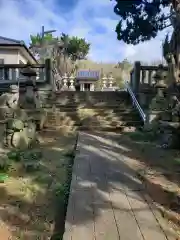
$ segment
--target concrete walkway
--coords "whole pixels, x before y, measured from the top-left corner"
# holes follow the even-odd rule
[[[121,153],[129,150],[118,144],[115,140],[104,133],[85,133],[81,132],[79,136],[78,148],[73,171],[73,176],[67,214],[64,238],[64,240],[151,240],[160,240],[175,239],[169,229],[169,227],[157,213],[148,199],[141,182],[136,177],[136,172],[127,165],[129,160],[127,156]],[[121,137],[117,135],[115,137]]]

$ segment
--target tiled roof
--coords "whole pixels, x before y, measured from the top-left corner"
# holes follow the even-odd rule
[[[97,79],[98,80],[100,76],[100,72],[98,71],[83,70],[81,70],[77,72],[77,76],[75,76],[79,79],[95,79],[96,80]]]
[[[9,46],[7,45],[12,46],[17,46],[15,45],[20,46],[25,48],[25,49],[31,57],[32,59],[33,57],[34,61],[38,63],[35,57],[34,56],[25,44],[24,41],[15,40],[15,39],[8,38],[1,36],[0,37],[0,46]]]

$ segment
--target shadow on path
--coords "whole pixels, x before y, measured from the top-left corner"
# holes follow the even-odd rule
[[[147,225],[148,229],[152,229],[156,234],[160,234],[158,228],[165,232],[161,235],[153,236],[159,239],[168,239],[165,236],[174,234],[167,228],[162,230],[155,217],[150,216],[150,206],[147,204],[144,191],[144,186],[138,177],[136,171],[138,162],[133,159],[137,157],[130,145],[126,144],[122,144],[122,140],[120,135],[104,133],[89,133],[81,132],[79,140],[79,150],[78,150],[73,171],[74,172],[68,209],[67,217],[66,230],[75,227],[75,232],[77,227],[78,226],[85,227],[86,224],[91,225],[89,232],[94,231],[96,224],[91,224],[92,222],[96,222],[107,211],[108,212],[112,211],[111,215],[109,215],[109,220],[116,211],[125,213],[129,212],[128,215],[137,220],[136,218],[141,218],[142,225]],[[146,235],[144,231],[138,239],[151,239],[149,238],[141,238]],[[114,201],[114,196],[121,195],[118,201]],[[144,213],[149,214],[150,222],[148,222]],[[115,216],[114,215],[113,225],[117,224]],[[113,238],[118,240],[120,236],[117,231],[117,236]],[[115,231],[123,226],[119,225]],[[139,232],[142,227],[138,226]],[[125,196],[124,202],[121,200]],[[128,230],[128,226],[124,227]],[[124,224],[130,224],[128,222]],[[103,225],[105,227],[104,222]]]

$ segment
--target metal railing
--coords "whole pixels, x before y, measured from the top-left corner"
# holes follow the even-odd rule
[[[136,98],[136,97],[131,88],[132,87],[130,87],[128,82],[125,82],[125,86],[130,95],[132,100],[132,104],[135,106],[139,113],[141,118],[143,121],[145,123],[147,119],[147,117],[140,105]]]

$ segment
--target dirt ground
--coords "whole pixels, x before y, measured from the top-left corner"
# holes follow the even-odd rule
[[[40,168],[37,172],[27,173],[23,172],[22,169],[17,166],[11,172],[10,176],[4,183],[0,183],[0,239],[7,240],[15,240],[19,239],[24,240],[36,240],[38,239],[43,240],[50,239],[54,230],[56,210],[56,205],[58,190],[65,181],[66,174],[64,164],[68,159],[68,153],[73,150],[76,141],[77,133],[65,135],[54,130],[47,132],[40,133],[40,143],[37,149],[42,151],[43,156],[41,162]]]
[[[180,237],[180,151],[176,150],[162,149],[158,144],[153,142],[152,139],[149,140],[142,137],[134,137],[133,133],[127,134],[128,133],[120,135],[122,136],[118,138],[117,142],[123,146],[129,149],[129,151],[124,152],[128,159],[127,164],[132,168],[137,171],[137,173],[142,180],[152,200],[155,205],[160,211],[163,217],[167,219],[170,225],[170,228],[173,228]]]

